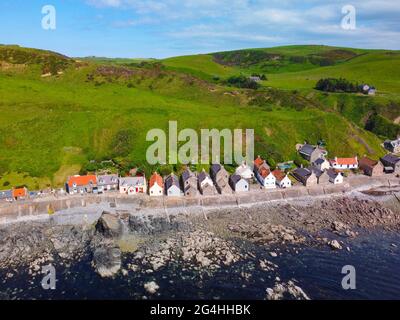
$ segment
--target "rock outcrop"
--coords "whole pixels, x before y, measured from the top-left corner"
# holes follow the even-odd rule
[[[120,218],[115,214],[114,214],[107,212],[103,212],[96,224],[96,231],[102,235],[107,238],[118,238],[122,236],[123,234],[124,227],[122,222]]]
[[[267,291],[266,299],[269,300],[280,300],[284,299],[305,300],[310,300],[310,299],[306,293],[298,286],[292,281],[288,281],[287,283],[281,282],[283,283],[276,283],[274,287],[275,288],[269,288],[265,291]]]
[[[108,277],[113,277],[117,273],[118,273],[121,268],[121,252],[119,248],[115,247],[100,247],[94,251],[92,264],[98,274],[103,278]]]

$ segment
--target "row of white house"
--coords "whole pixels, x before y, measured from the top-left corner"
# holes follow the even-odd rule
[[[71,176],[66,183],[66,191],[70,194],[97,193],[104,193],[110,191],[118,191],[122,194],[132,195],[148,193],[151,196],[195,196],[199,194],[205,195],[228,194],[235,192],[246,192],[250,190],[251,185],[255,182],[268,189],[277,188],[288,188],[292,186],[292,182],[287,175],[283,171],[277,170],[271,171],[269,167],[265,161],[259,158],[254,161],[254,169],[245,163],[239,166],[231,176],[221,164],[213,164],[210,169],[210,174],[203,170],[199,173],[193,172],[187,167],[183,172],[180,179],[173,173],[164,178],[156,172],[150,178],[148,183],[145,176],[125,177],[119,177],[115,174],[111,175],[101,175]]]
[[[347,170],[358,169],[371,176],[400,171],[400,158],[390,155],[385,156],[378,162],[365,157],[360,160],[356,157],[350,158],[336,158],[329,160],[325,159],[327,152],[321,147],[306,144],[297,146],[299,153],[311,163],[309,168],[296,168],[290,172],[291,177],[282,170],[272,170],[266,161],[259,156],[254,161],[253,166],[249,166],[244,162],[238,167],[233,175],[229,175],[222,164],[213,164],[210,169],[210,174],[203,170],[199,173],[193,172],[187,167],[179,178],[173,173],[164,178],[157,173],[153,174],[147,183],[146,176],[122,177],[115,175],[99,175],[73,176],[69,178],[66,184],[66,191],[71,194],[86,193],[102,193],[113,190],[118,191],[122,194],[133,195],[147,193],[151,196],[195,196],[199,194],[205,195],[226,194],[234,192],[248,192],[254,182],[264,189],[285,188],[290,188],[295,179],[306,186],[328,183],[338,184],[343,183],[344,179],[343,171]]]

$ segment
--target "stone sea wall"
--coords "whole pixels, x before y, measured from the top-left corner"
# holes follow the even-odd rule
[[[128,196],[117,193],[113,193],[102,195],[79,195],[59,197],[52,197],[9,203],[4,202],[0,204],[0,223],[5,223],[24,219],[41,215],[46,215],[50,212],[57,212],[75,208],[82,208],[104,204],[111,206],[118,207],[122,206],[132,211],[146,209],[158,209],[181,208],[202,207],[209,208],[216,207],[248,205],[265,202],[310,197],[314,197],[341,194],[358,189],[362,189],[366,190],[378,186],[383,186],[390,187],[400,184],[400,179],[367,179],[363,177],[356,177],[358,178],[349,179],[345,184],[339,185],[328,184],[311,187],[297,186],[287,189],[261,190],[263,189],[252,190],[246,193],[223,195],[173,198],[165,197],[150,197],[146,195]]]
[[[291,189],[283,190],[278,189],[274,190],[256,190],[251,192],[240,194],[208,196],[204,197],[200,196],[194,198],[186,197],[174,198],[162,197],[152,198],[145,195],[133,196],[128,196],[115,193],[104,195],[98,195],[70,196],[59,198],[54,198],[38,199],[27,201],[1,204],[0,209],[0,222],[7,222],[24,218],[25,217],[41,215],[73,208],[87,207],[94,205],[103,203],[128,206],[134,208],[140,209],[149,208],[159,209],[170,208],[180,208],[200,206],[207,207],[235,206],[275,200],[289,199],[310,196],[319,196],[327,194],[345,192],[349,190],[349,184],[337,186],[329,185],[310,188],[300,187],[295,187]]]

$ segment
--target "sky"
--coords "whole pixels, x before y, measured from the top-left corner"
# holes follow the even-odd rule
[[[400,49],[400,0],[200,0],[44,0],[0,0],[0,44],[13,44],[56,51],[72,57],[94,56],[109,57],[156,58],[248,48],[255,48],[302,44],[319,44],[363,48]],[[52,30],[43,29],[42,20],[45,16],[41,9],[46,5],[52,5],[56,11],[56,28]],[[342,28],[342,20],[349,13],[341,11],[346,4],[354,7],[356,20],[355,29]]]

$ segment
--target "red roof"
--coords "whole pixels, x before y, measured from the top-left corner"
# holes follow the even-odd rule
[[[286,176],[285,172],[284,172],[280,170],[274,170],[272,173],[278,181],[282,181]]]
[[[340,165],[356,165],[358,164],[358,160],[356,156],[355,158],[336,158],[333,160],[331,161],[335,164]]]
[[[266,178],[271,172],[271,171],[263,167],[259,170],[259,174],[264,178]]]
[[[162,189],[163,185],[163,181],[162,177],[157,173],[154,173],[151,177],[149,182],[150,188],[154,186],[154,184],[156,184],[157,183]]]
[[[26,197],[27,195],[27,189],[25,188],[17,188],[12,190],[12,194],[13,198]]]
[[[68,183],[69,187],[73,187],[75,183],[76,186],[83,186],[91,184],[97,184],[97,179],[96,175],[87,175],[83,176],[71,176],[68,181]]]
[[[256,160],[255,158],[254,164],[256,167],[260,167],[264,162],[264,161],[259,155]]]
[[[359,163],[360,167],[370,167],[372,168],[376,166],[379,162],[371,159],[367,157],[363,157],[365,158],[360,159]]]

